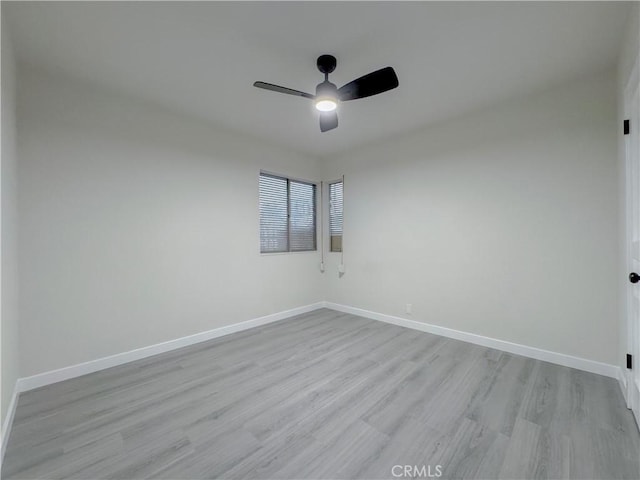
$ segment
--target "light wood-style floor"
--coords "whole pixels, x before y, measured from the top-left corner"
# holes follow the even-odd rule
[[[442,472],[442,478],[574,478],[587,479],[640,478],[640,440],[633,418],[624,405],[616,380],[329,310],[319,311],[21,394],[1,478],[169,479],[236,478],[267,479],[392,479],[408,465],[417,476]]]

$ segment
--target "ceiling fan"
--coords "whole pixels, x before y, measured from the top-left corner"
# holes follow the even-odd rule
[[[386,67],[358,78],[339,88],[328,80],[328,75],[335,70],[337,61],[333,55],[321,55],[317,60],[317,69],[325,75],[325,80],[317,85],[315,95],[273,84],[257,81],[252,85],[256,87],[281,93],[303,97],[313,100],[316,108],[320,113],[320,131],[325,132],[338,127],[337,107],[340,102],[363,98],[378,94],[396,88],[399,84],[394,68]]]

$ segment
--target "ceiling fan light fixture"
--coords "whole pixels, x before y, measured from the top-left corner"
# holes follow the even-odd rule
[[[336,110],[337,106],[337,102],[334,98],[328,97],[324,97],[316,99],[315,104],[315,108],[319,111],[324,112],[328,112]]]
[[[398,79],[392,67],[386,67],[357,78],[339,88],[328,80],[328,75],[335,70],[337,61],[333,55],[321,55],[316,61],[318,69],[324,76],[324,81],[317,85],[315,95],[286,87],[259,81],[253,83],[255,87],[290,95],[302,97],[312,100],[316,110],[320,112],[319,119],[321,133],[337,128],[338,124],[337,108],[342,102],[364,98],[379,94],[395,88],[399,85]]]

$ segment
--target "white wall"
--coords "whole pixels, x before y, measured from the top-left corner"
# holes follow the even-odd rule
[[[640,53],[640,2],[633,2],[628,15],[623,42],[620,52],[618,64],[618,75],[619,81],[626,83],[630,74],[634,64],[637,60]]]
[[[18,120],[20,237],[21,376],[27,376],[326,299],[336,302],[607,363],[617,363],[619,335],[616,258],[618,245],[615,76],[612,72],[509,102],[446,123],[323,162],[216,129],[206,124],[79,83],[24,69],[20,77]],[[345,276],[336,276],[338,254],[327,254],[327,273],[318,273],[318,253],[262,256],[258,252],[257,176],[260,168],[301,178],[333,180],[346,173]],[[413,315],[404,314],[405,303],[413,303]]]
[[[331,160],[325,166],[324,178],[333,179],[345,173],[345,275],[340,279],[335,270],[339,254],[328,254],[326,286],[329,301],[612,364],[618,359],[617,262],[618,243],[615,74],[611,73],[559,87],[534,96],[514,100],[422,131],[355,151]],[[405,303],[413,304],[413,315],[405,314]]]
[[[258,178],[260,168],[309,180],[320,180],[317,160],[240,136],[222,132],[209,125],[85,85],[21,70],[18,109],[20,266],[21,350],[21,376],[27,376],[323,300],[318,253],[259,255]]]
[[[11,43],[4,15],[2,15],[1,60],[2,75],[1,88],[1,158],[0,162],[1,190],[0,201],[1,227],[0,250],[1,264],[0,295],[1,301],[0,324],[1,346],[1,420],[3,426],[16,381],[19,375],[18,358],[18,287],[17,264],[17,211],[16,170],[17,157],[16,153],[15,68]]]

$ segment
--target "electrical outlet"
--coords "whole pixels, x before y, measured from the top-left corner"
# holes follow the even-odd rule
[[[412,304],[407,303],[406,306],[406,313],[410,315],[412,314]]]

